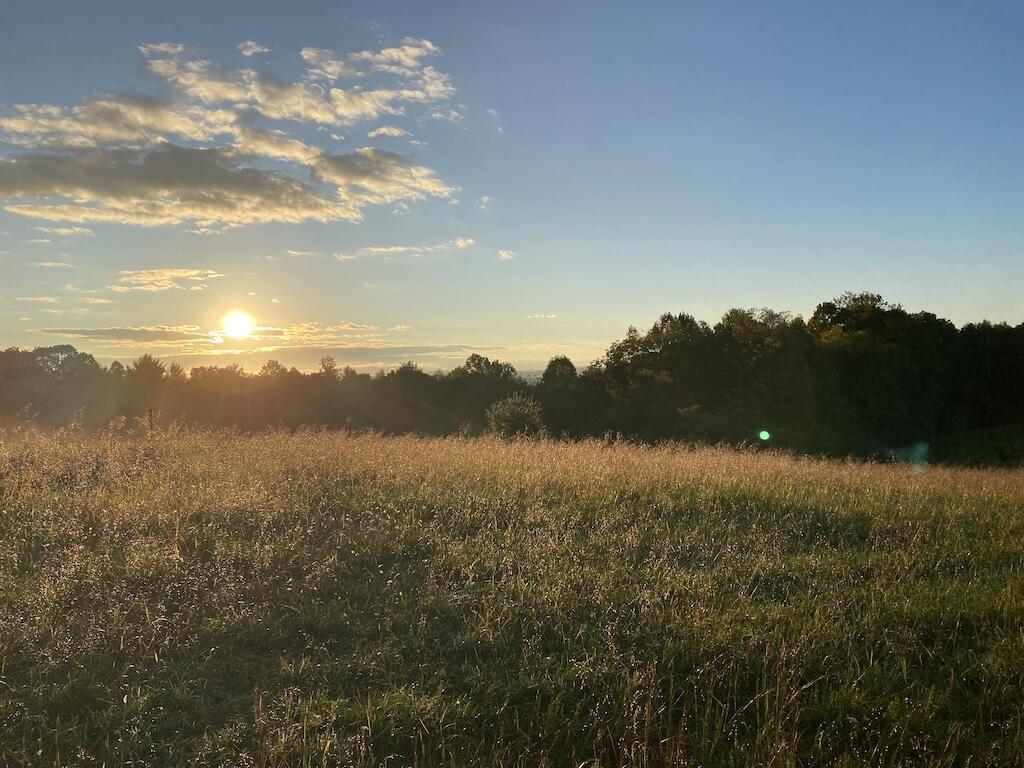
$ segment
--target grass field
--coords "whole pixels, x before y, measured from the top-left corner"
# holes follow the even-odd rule
[[[5,433],[0,444],[0,765],[15,765],[665,765],[1024,765],[1024,471],[926,469],[820,461],[727,450],[379,437],[310,432],[254,435],[169,429],[142,436]]]

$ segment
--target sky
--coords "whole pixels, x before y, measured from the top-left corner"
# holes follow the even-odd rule
[[[5,6],[0,43],[0,347],[72,344],[106,362],[150,353],[185,366],[236,363],[255,370],[269,357],[308,370],[329,354],[341,364],[373,370],[412,360],[428,370],[455,368],[473,351],[534,371],[558,353],[586,365],[632,325],[644,329],[665,312],[686,312],[713,324],[728,308],[766,306],[808,316],[817,304],[848,291],[872,290],[912,311],[928,310],[961,324],[982,319],[1024,323],[1024,98],[1024,4],[988,2],[514,2],[135,2],[34,2]],[[246,339],[228,336],[221,320],[232,309],[249,313],[255,328]]]

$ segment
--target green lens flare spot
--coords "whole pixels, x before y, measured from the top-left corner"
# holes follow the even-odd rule
[[[770,440],[771,436],[770,432],[766,430],[761,430],[759,433],[759,437],[761,441],[766,441]]]

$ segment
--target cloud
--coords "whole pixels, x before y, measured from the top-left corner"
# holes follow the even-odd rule
[[[51,239],[45,238],[35,238],[25,241],[29,244],[48,244],[52,242]]]
[[[206,281],[225,276],[213,270],[192,268],[162,268],[164,269],[128,270],[120,272],[117,284],[109,285],[109,289],[116,292],[140,291],[149,292],[161,292],[174,289],[200,290],[205,287]]]
[[[101,150],[63,155],[49,154],[30,154],[0,161],[0,199],[32,198],[42,202],[15,202],[5,205],[9,212],[54,221],[77,222],[114,222],[144,226],[193,222],[201,226],[237,226],[260,222],[295,222],[310,220],[358,219],[359,202],[346,203],[331,199],[312,186],[275,171],[237,167],[227,150],[185,148],[168,145],[142,153],[130,150]],[[381,172],[382,183],[388,174]]]
[[[0,160],[0,203],[11,213],[72,225],[90,222],[112,222],[141,226],[189,224],[195,233],[210,234],[253,223],[360,220],[367,206],[388,205],[405,210],[410,202],[431,197],[448,198],[457,190],[410,157],[366,147],[344,154],[334,154],[282,130],[282,121],[334,127],[388,115],[401,115],[421,104],[437,108],[455,92],[447,75],[422,61],[440,52],[431,42],[409,38],[394,48],[359,52],[338,58],[330,51],[305,47],[300,54],[308,67],[306,79],[288,83],[260,70],[226,68],[187,54],[181,43],[150,43],[139,47],[150,71],[174,88],[173,100],[138,94],[108,94],[90,98],[73,107],[25,103],[0,112],[0,140],[21,150]],[[374,73],[374,87],[343,88],[322,82],[344,76],[363,77]],[[86,235],[86,227],[51,227],[60,236]],[[393,126],[382,126],[375,135],[399,135]],[[256,52],[250,40],[240,50]]]
[[[126,341],[139,342],[196,340],[209,338],[209,334],[201,332],[197,326],[190,325],[176,326],[161,326],[96,328],[92,329],[84,328],[49,328],[37,329],[38,333],[86,338],[96,340]]]
[[[383,125],[367,133],[369,138],[375,138],[381,136],[400,138],[412,135],[406,131],[393,125]]]
[[[344,62],[335,58],[335,54],[329,50],[312,47],[307,47],[300,50],[300,57],[308,64],[307,76],[312,79],[333,82],[343,76],[354,76],[358,74],[357,70]]]
[[[250,40],[246,40],[238,45],[238,49],[244,57],[250,57],[271,52],[271,49],[260,44]]]
[[[499,249],[497,252],[497,256],[499,260],[504,261],[510,261],[515,258],[515,254],[513,251],[505,249]]]
[[[401,46],[383,49],[379,51],[363,51],[349,55],[350,60],[366,64],[374,71],[408,75],[417,71],[421,67],[420,60],[427,57],[437,56],[441,53],[440,49],[429,40],[407,37],[401,41]]]
[[[114,303],[112,300],[103,298],[93,297],[87,297],[83,299],[86,303],[91,304],[97,305],[110,304]]]
[[[341,195],[358,201],[361,206],[387,203],[403,200],[416,200],[431,196],[444,198],[450,196],[455,190],[436,177],[430,168],[413,165],[409,157],[372,148],[360,148],[349,154],[339,155],[326,155],[311,168],[315,177],[335,185]]]
[[[440,120],[456,123],[461,122],[464,118],[461,112],[452,108],[448,108],[446,109],[436,109],[431,111],[429,115],[431,119]]]
[[[66,262],[52,261],[42,261],[40,262],[30,262],[29,265],[32,266],[44,268],[74,268],[75,265]]]
[[[293,161],[305,164],[317,163],[327,152],[296,139],[291,138],[282,132],[249,127],[240,127],[236,132],[234,147],[239,153]]]
[[[425,103],[446,101],[456,92],[447,75],[432,67],[425,67],[415,82],[415,88],[403,90],[401,93],[403,98],[410,101]],[[458,120],[462,119],[461,114],[452,109],[458,116]]]
[[[551,319],[555,319],[558,317],[557,314],[530,314],[526,316],[526,319],[540,319],[544,320]]]
[[[488,209],[493,201],[492,197],[488,195],[482,195],[479,200],[479,207],[484,210]]]
[[[59,299],[57,297],[47,296],[24,296],[22,297],[16,297],[15,300],[20,302],[35,303],[41,303],[52,304],[59,303]]]
[[[92,294],[100,292],[94,289],[84,289],[74,285],[70,283],[68,283],[63,286],[64,290],[69,292],[81,294]]]
[[[351,253],[337,253],[334,257],[340,261],[353,260],[362,256],[378,256],[419,255],[452,250],[462,250],[473,246],[475,242],[473,238],[461,237],[434,244],[377,246],[365,246]]]
[[[70,327],[37,329],[33,332],[87,339],[118,347],[156,346],[175,353],[194,354],[221,354],[228,350],[260,350],[267,352],[282,349],[299,349],[321,345],[348,344],[359,339],[362,344],[379,336],[380,329],[374,325],[343,321],[331,324],[311,323],[297,323],[281,327],[258,326],[250,337],[243,339],[233,339],[225,335],[221,328],[205,330],[196,325],[159,325],[92,328]]]
[[[346,91],[332,88],[326,97],[323,88],[307,83],[287,83],[254,73],[248,80],[247,92],[243,98],[249,102],[251,106],[265,117],[274,120],[287,120],[303,122],[312,122],[323,125],[349,125],[357,120],[373,118],[385,113],[392,114],[399,110],[391,104],[398,98],[394,92],[387,90],[365,91]]]
[[[154,144],[166,142],[172,136],[193,141],[209,141],[220,135],[232,133],[237,116],[231,110],[172,104],[157,98],[139,95],[117,95],[91,99],[78,106],[68,109],[56,106],[31,104],[15,105],[13,114],[0,118],[0,135],[13,145],[30,148],[48,147],[84,149],[101,146]]]
[[[493,119],[496,129],[500,134],[504,134],[504,130],[500,116],[497,110],[492,108],[484,110],[489,117]]]
[[[83,226],[37,226],[35,231],[46,232],[49,234],[58,234],[62,238],[76,238],[80,237],[87,238],[96,238],[96,233],[87,227]]]
[[[202,227],[229,227],[268,222],[359,220],[365,206],[451,195],[455,190],[436,177],[431,169],[413,164],[409,157],[366,147],[349,154],[331,155],[266,131],[241,132],[242,149],[272,156],[289,156],[312,163],[308,169],[316,180],[334,186],[334,194],[277,171],[238,166],[232,149],[202,149],[165,145],[143,152],[132,150],[96,150],[63,154],[31,153],[0,161],[0,199],[34,198],[37,202],[7,202],[8,212],[54,221],[75,222],[114,222],[147,226],[192,222]]]
[[[248,99],[248,88],[241,76],[230,71],[214,68],[211,62],[203,60],[182,60],[175,58],[155,58],[148,61],[148,67],[151,72],[173,84],[184,94],[204,104],[223,102],[242,102]]]
[[[181,54],[184,50],[184,45],[179,43],[162,42],[160,43],[152,43],[140,45],[139,50],[146,57],[159,54],[165,54],[174,55]]]
[[[447,75],[432,67],[421,66],[419,59],[439,51],[430,41],[415,41],[411,45],[375,52],[363,52],[349,55],[347,63],[335,58],[330,50],[306,47],[299,54],[307,65],[307,81],[285,82],[255,70],[220,68],[205,60],[183,58],[173,53],[163,58],[159,52],[147,51],[148,69],[193,99],[208,105],[230,103],[247,107],[270,119],[309,121],[324,125],[347,125],[357,120],[377,117],[383,114],[404,114],[402,102],[423,103],[445,101],[455,92]],[[400,79],[395,87],[368,89],[322,88],[316,81],[334,82],[341,76],[360,76],[367,71],[391,73]]]
[[[319,255],[319,252],[313,251],[293,250],[289,249],[289,250],[284,251],[285,255],[294,258],[299,258],[310,257]]]

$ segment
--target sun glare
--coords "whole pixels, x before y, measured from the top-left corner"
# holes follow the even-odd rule
[[[255,322],[252,316],[247,312],[240,310],[233,310],[226,314],[222,319],[222,328],[225,334],[230,337],[236,339],[243,339],[249,337],[252,333],[255,327]]]

